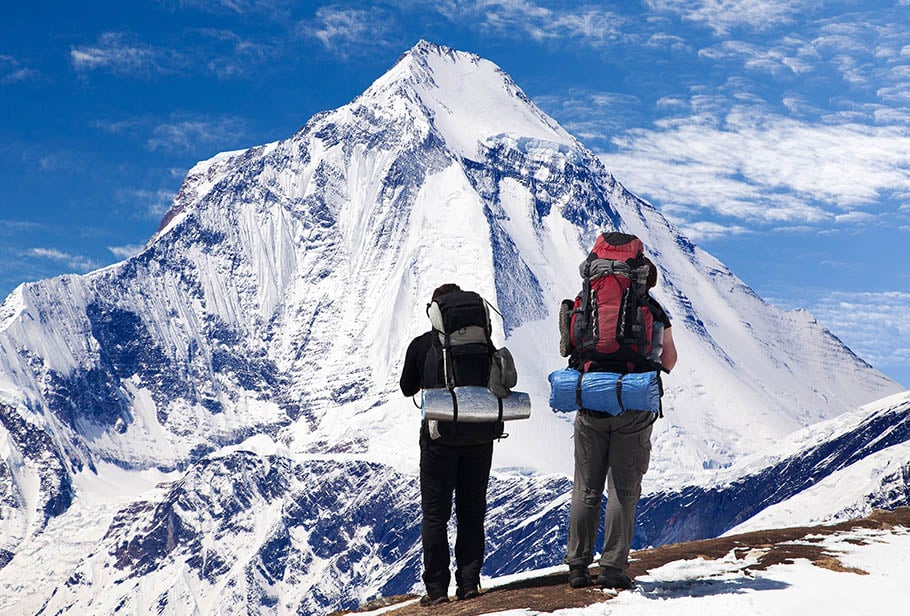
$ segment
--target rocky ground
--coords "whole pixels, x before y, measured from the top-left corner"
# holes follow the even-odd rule
[[[764,530],[726,537],[668,545],[634,552],[628,573],[633,578],[670,562],[699,558],[708,559],[719,559],[733,552],[739,558],[760,554],[757,561],[747,566],[745,570],[762,570],[774,565],[804,559],[824,568],[861,574],[866,572],[844,566],[835,554],[827,552],[821,544],[821,537],[856,528],[887,530],[895,526],[910,527],[910,508],[906,507],[890,511],[877,511],[868,517],[832,525]],[[381,598],[362,606],[355,613],[375,610],[381,607],[403,603],[402,607],[385,612],[391,616],[406,616],[431,613],[435,616],[474,616],[508,609],[523,608],[540,612],[550,612],[560,609],[585,606],[609,600],[614,594],[596,588],[572,589],[567,585],[567,571],[489,588],[478,598],[466,601],[455,601],[431,608],[421,607],[412,601],[414,595]],[[337,612],[330,616],[339,616],[353,612]],[[591,573],[596,576],[596,566]]]

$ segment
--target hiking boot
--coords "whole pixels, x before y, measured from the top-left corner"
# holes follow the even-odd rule
[[[466,600],[475,598],[480,596],[480,592],[479,587],[475,585],[476,586],[461,587],[457,587],[456,592],[456,598],[459,600]]]
[[[622,569],[604,566],[598,575],[596,583],[603,588],[612,588],[618,590],[631,589],[633,585],[632,579],[628,577]]]
[[[419,605],[425,607],[434,606],[450,602],[448,596],[445,594],[437,595],[439,594],[429,594],[421,597],[419,601]]]
[[[587,566],[571,566],[569,570],[568,579],[570,587],[575,588],[582,588],[590,586],[593,584]]]

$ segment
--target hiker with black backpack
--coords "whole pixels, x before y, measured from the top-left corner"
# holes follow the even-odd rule
[[[480,595],[480,572],[484,559],[486,498],[494,441],[503,436],[502,403],[499,404],[499,417],[494,413],[491,421],[477,422],[457,421],[457,386],[477,386],[497,390],[503,385],[491,386],[491,373],[514,372],[514,366],[503,365],[500,354],[492,344],[490,319],[486,301],[477,293],[461,290],[457,284],[445,284],[435,290],[426,309],[434,328],[411,341],[407,350],[400,382],[401,391],[407,396],[413,396],[421,390],[447,388],[451,395],[454,414],[453,421],[423,419],[420,431],[420,477],[422,520],[421,531],[424,571],[422,577],[427,593],[419,602],[425,606],[449,602],[450,562],[447,526],[451,515],[453,491],[457,518],[457,536],[454,549],[456,562],[455,578],[457,599],[470,599]],[[490,394],[491,400],[496,401],[498,396]],[[506,386],[515,385],[513,378]],[[496,364],[499,370],[490,370]]]
[[[574,425],[574,449],[575,467],[565,563],[569,565],[569,585],[575,589],[594,585],[590,572],[605,483],[608,493],[604,517],[604,542],[596,584],[604,588],[627,589],[633,585],[626,572],[633,533],[635,512],[641,492],[641,483],[650,461],[652,424],[662,412],[660,372],[668,373],[676,364],[677,354],[667,313],[648,293],[657,283],[657,268],[644,256],[642,243],[636,236],[620,233],[600,234],[588,258],[579,266],[584,288],[575,301],[565,300],[560,315],[561,353],[569,358],[569,368],[551,374],[551,406],[556,410],[577,410]]]

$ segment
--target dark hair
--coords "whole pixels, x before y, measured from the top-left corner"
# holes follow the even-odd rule
[[[438,297],[451,292],[456,291],[460,291],[461,289],[457,284],[451,283],[447,283],[442,285],[435,289],[432,296],[432,300],[435,301]]]
[[[656,286],[657,280],[657,269],[654,263],[648,258],[644,256],[644,260],[649,267],[648,275],[647,280],[647,288],[650,289]]]

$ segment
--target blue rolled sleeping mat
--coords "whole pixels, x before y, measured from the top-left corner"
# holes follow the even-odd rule
[[[567,412],[583,409],[607,413],[614,416],[630,410],[659,413],[661,409],[661,386],[659,372],[654,372],[620,374],[608,372],[594,372],[582,373],[570,367],[550,373],[548,378],[551,386],[550,405],[553,410]]]

